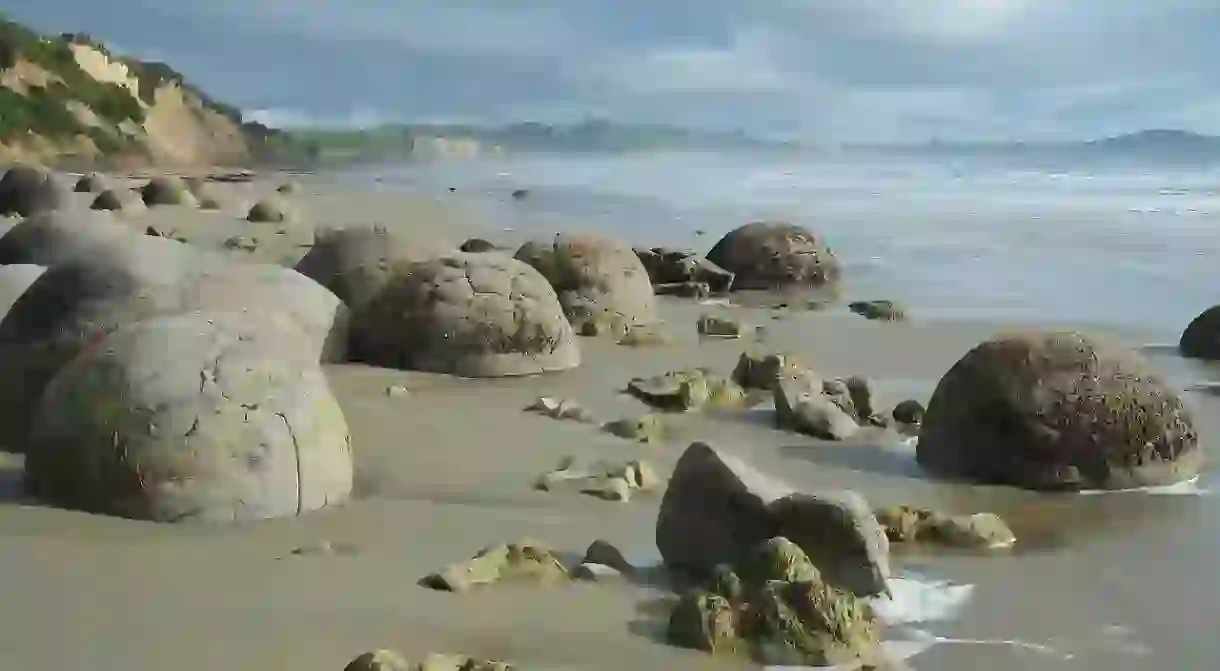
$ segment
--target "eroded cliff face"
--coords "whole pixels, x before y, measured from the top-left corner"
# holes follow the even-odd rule
[[[123,164],[185,167],[247,164],[252,158],[251,140],[237,119],[218,111],[187,85],[171,78],[140,77],[126,62],[88,44],[68,43],[72,63],[57,64],[62,68],[74,65],[81,71],[66,77],[26,56],[18,56],[10,66],[0,71],[0,87],[23,98],[9,100],[35,119],[28,130],[11,131],[0,142],[0,161],[18,160],[51,163],[67,157],[96,159],[105,155]],[[76,123],[61,120],[53,127],[43,120],[48,105],[56,117],[62,108]],[[127,116],[116,114],[115,109],[125,109]]]

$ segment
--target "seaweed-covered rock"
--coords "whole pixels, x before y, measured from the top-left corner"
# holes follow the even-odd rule
[[[870,606],[855,596],[819,580],[803,581],[773,581],[766,582],[758,595],[751,600],[748,620],[743,626],[756,660],[767,665],[822,667],[878,662],[882,660],[880,645],[881,628]]]
[[[187,185],[179,176],[158,176],[153,178],[141,188],[141,194],[145,204],[149,206],[171,206],[178,205],[192,207],[197,206],[197,202]]]
[[[30,165],[20,164],[12,167],[0,178],[0,216],[16,216],[26,217],[39,212],[58,210],[67,207],[70,202],[69,188],[52,172]]]
[[[893,506],[876,512],[877,521],[884,527],[888,540],[895,542],[917,542],[934,544],[953,548],[991,550],[1011,548],[1016,542],[1016,535],[1002,518],[992,513],[978,513],[967,515],[950,515],[926,509],[909,506]]]
[[[714,374],[704,369],[688,369],[645,378],[635,378],[629,382],[626,392],[656,409],[675,412],[697,411],[709,406],[730,406],[743,403],[747,397],[745,391],[734,382]]]
[[[671,612],[667,628],[667,640],[674,645],[714,654],[732,654],[744,652],[739,629],[740,612],[725,598],[714,594],[691,592],[682,596]]]
[[[765,353],[749,351],[742,353],[730,377],[734,382],[745,389],[771,391],[782,375],[810,371],[795,356],[781,353]],[[818,377],[818,386],[822,382]]]
[[[579,365],[580,355],[570,323],[566,320],[553,289],[537,271],[525,264],[502,255],[454,253],[406,266],[390,278],[375,297],[353,315],[353,354],[364,362],[385,367],[411,369],[473,377],[493,377],[527,375],[570,369]]]
[[[386,284],[394,273],[412,263],[428,260],[452,251],[452,247],[446,243],[412,236],[402,231],[382,226],[355,226],[346,228],[327,230],[318,236],[312,248],[294,267],[297,271],[329,289],[355,311],[369,302]]]
[[[982,482],[1010,484],[1031,489],[1114,489],[1167,484],[1188,479],[1199,473],[1202,455],[1191,413],[1176,394],[1140,355],[1116,343],[1075,333],[1051,331],[1005,334],[973,348],[943,376],[928,406],[920,430],[916,454],[920,464],[936,472]]]
[[[272,196],[256,202],[249,210],[246,217],[247,221],[254,223],[282,223],[288,221],[292,215],[292,211],[289,205],[282,197]]]
[[[27,487],[34,496],[53,504],[85,511],[160,522],[198,521],[230,522],[296,515],[347,500],[353,483],[350,440],[344,416],[300,331],[286,317],[199,313],[145,321],[111,333],[59,371],[45,389],[29,434],[26,467]]]
[[[518,542],[491,546],[482,550],[470,560],[449,567],[424,577],[420,582],[423,586],[442,591],[464,592],[476,587],[508,582],[542,584],[551,584],[568,580],[570,576],[568,570],[549,548],[532,540],[523,540]]]
[[[565,314],[577,332],[583,335],[622,334],[632,327],[655,325],[658,321],[655,296],[647,272],[631,248],[611,239],[589,235],[557,235],[552,243],[527,243],[518,250],[516,258],[536,268],[555,289]]]
[[[854,313],[873,321],[903,321],[907,319],[907,312],[903,307],[892,301],[886,300],[871,300],[867,301],[858,301],[850,303],[848,307]]]
[[[838,258],[809,230],[789,223],[761,221],[747,224],[728,233],[708,252],[707,259],[735,275],[732,290],[773,290],[817,288],[837,281],[841,275]]]
[[[1207,308],[1190,322],[1181,335],[1179,343],[1179,349],[1182,355],[1186,357],[1207,360],[1220,360],[1220,305]]]
[[[136,212],[143,211],[147,207],[140,193],[129,189],[116,188],[103,190],[94,198],[90,205],[90,210],[101,211],[109,211]]]
[[[774,537],[763,542],[739,564],[738,573],[748,582],[759,585],[775,580],[791,582],[804,582],[821,580],[820,574],[807,555],[800,547],[785,537]]]
[[[100,173],[94,172],[82,176],[75,182],[74,191],[77,193],[101,193],[111,189],[112,187],[111,181],[104,175]]]

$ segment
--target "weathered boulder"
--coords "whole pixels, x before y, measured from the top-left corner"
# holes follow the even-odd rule
[[[133,228],[122,224],[109,213],[88,211],[57,210],[36,213],[24,219],[0,237],[0,265],[17,264],[32,264],[50,266],[69,261],[101,257],[114,253],[121,253],[133,245],[139,245],[139,233]]]
[[[782,429],[797,429],[799,421],[795,411],[799,405],[811,398],[821,398],[824,382],[818,374],[810,370],[788,362],[776,356],[766,358],[774,366],[767,372],[774,371],[774,377],[771,388],[776,415],[776,427]]]
[[[730,292],[734,279],[734,274],[692,251],[657,247],[649,249],[635,248],[635,253],[640,259],[654,285],[677,285],[697,283],[705,285],[709,292],[720,294]]]
[[[386,284],[393,273],[409,264],[434,258],[454,250],[451,246],[443,242],[414,237],[402,232],[382,226],[355,226],[346,228],[328,230],[318,235],[312,248],[295,266],[296,270],[327,288],[354,310],[368,303]]]
[[[793,375],[800,372],[809,372],[808,368],[797,358],[789,354],[777,353],[764,353],[753,351],[748,351],[741,354],[731,376],[733,381],[745,389],[771,391],[782,375]],[[818,378],[818,387],[822,383]]]
[[[1207,309],[1190,322],[1181,335],[1179,343],[1179,349],[1182,355],[1186,357],[1208,360],[1220,360],[1220,304]]]
[[[610,501],[627,502],[635,491],[649,492],[659,487],[662,480],[650,464],[639,460],[616,463],[600,461],[581,467],[574,460],[569,458],[560,463],[557,468],[539,477],[534,484],[535,489],[548,492],[563,491],[573,491]]]
[[[1140,355],[1116,343],[1071,332],[1008,333],[983,343],[971,350],[941,378],[923,418],[916,452],[919,463],[930,470],[975,481],[1009,484],[1032,489],[1113,489],[1166,484],[1189,479],[1198,473],[1203,456],[1191,414],[1177,395]]]
[[[69,188],[53,173],[44,169],[29,165],[20,164],[12,167],[0,178],[0,216],[19,216],[26,217],[39,212],[57,210],[67,207],[70,202]]]
[[[636,442],[645,443],[655,443],[663,441],[667,431],[663,416],[650,412],[636,417],[619,419],[608,422],[603,425],[603,430],[615,436]]]
[[[528,375],[569,369],[579,365],[580,355],[571,326],[565,318],[554,291],[538,272],[526,264],[502,255],[455,253],[398,268],[373,299],[354,312],[352,324],[352,356],[372,365],[445,373],[467,377],[494,377]]]
[[[977,513],[966,515],[951,515],[927,509],[904,505],[885,508],[876,512],[877,521],[883,526],[889,541],[907,543],[914,542],[931,544],[960,549],[991,550],[1009,549],[1015,545],[1017,539],[1013,531],[1001,517],[993,513]]]
[[[498,248],[490,242],[484,239],[475,237],[468,239],[461,244],[459,248],[460,251],[470,253],[480,253],[498,251]]]
[[[254,223],[282,223],[288,221],[292,216],[292,210],[288,203],[282,197],[272,196],[256,202],[249,210],[246,217],[247,221]]]
[[[183,180],[176,176],[169,175],[154,177],[140,189],[144,202],[148,206],[173,206],[178,205],[192,207],[197,206],[197,200]]]
[[[285,317],[201,313],[150,320],[113,331],[60,370],[46,387],[29,432],[26,467],[27,487],[35,497],[52,504],[90,512],[161,522],[197,521],[230,522],[296,515],[347,500],[352,487],[352,461],[348,426],[310,347],[294,324]]]
[[[589,235],[557,235],[552,243],[527,243],[518,250],[516,258],[536,268],[555,289],[564,312],[577,332],[586,335],[611,334],[621,336],[631,328],[652,326],[658,323],[655,295],[645,269],[631,248],[611,239]]]
[[[784,536],[800,546],[827,580],[858,595],[888,593],[889,562],[886,536],[866,503],[855,493],[796,494],[788,484],[768,478],[739,460],[704,443],[694,443],[679,457],[661,503],[656,529],[656,544],[667,567],[707,579],[719,564],[737,564],[746,554],[771,537]]]
[[[81,176],[75,183],[74,190],[77,193],[101,193],[111,189],[112,185],[111,180],[103,174],[95,172]]]
[[[705,369],[697,368],[670,372],[652,377],[631,379],[625,390],[632,396],[657,409],[675,412],[697,411],[709,406],[730,406],[743,403],[746,399],[746,391],[732,381]]]
[[[533,540],[523,540],[515,543],[501,544],[485,548],[468,561],[453,565],[424,577],[419,581],[422,586],[441,591],[464,592],[477,587],[510,582],[539,584],[543,585],[566,581],[570,578],[568,570],[549,548]]]
[[[838,258],[809,230],[789,223],[761,221],[747,224],[728,233],[708,252],[707,259],[735,275],[732,290],[773,290],[815,288],[837,281],[841,273]]]
[[[101,211],[115,211],[134,212],[143,211],[147,207],[140,193],[129,189],[107,189],[100,192],[93,200],[90,205],[90,210]]]
[[[838,441],[847,440],[856,434],[860,428],[856,420],[825,395],[811,395],[800,398],[791,409],[788,422],[791,429],[820,439]]]

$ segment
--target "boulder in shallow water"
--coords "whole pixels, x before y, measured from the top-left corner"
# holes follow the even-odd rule
[[[69,188],[52,172],[42,168],[29,165],[20,164],[12,167],[0,178],[0,216],[16,216],[27,217],[35,213],[62,209],[67,207],[71,202]]]
[[[1031,489],[1119,489],[1181,482],[1198,474],[1203,458],[1190,410],[1141,355],[1120,344],[1074,332],[1014,332],[988,341],[971,350],[944,375],[934,393],[921,424],[916,453],[920,465],[936,472],[979,482],[1008,484]]]
[[[992,513],[978,513],[966,515],[952,515],[910,506],[893,506],[876,512],[878,522],[883,526],[890,541],[897,542],[920,542],[961,549],[997,550],[1011,548],[1017,541],[1015,534],[1002,518]]]
[[[733,381],[714,374],[707,369],[697,368],[671,372],[646,378],[635,378],[629,382],[626,389],[627,393],[656,409],[674,412],[694,412],[709,407],[719,407],[741,405],[746,401],[746,392]]]
[[[792,408],[789,415],[788,424],[793,430],[824,440],[840,441],[849,439],[857,433],[860,427],[854,418],[824,395],[811,395],[800,398]]]
[[[841,272],[838,258],[808,229],[785,222],[761,221],[747,224],[728,233],[708,252],[707,259],[734,275],[733,290],[778,290],[818,288],[837,281]]]
[[[373,299],[353,314],[352,354],[365,363],[384,367],[410,369],[472,377],[496,377],[530,375],[573,368],[580,364],[580,355],[571,326],[565,318],[553,289],[537,271],[522,262],[501,255],[454,252],[438,258],[398,268]]]
[[[1182,355],[1186,357],[1207,360],[1220,360],[1220,306],[1214,306],[1204,311],[1191,321],[1183,332],[1179,342],[1179,349]]]
[[[669,285],[701,285],[707,287],[708,293],[724,294],[731,289],[735,275],[692,251],[657,247],[649,249],[635,248],[635,252],[643,264],[654,286]]]
[[[296,515],[345,501],[351,493],[353,467],[347,423],[307,340],[291,321],[282,315],[199,314],[148,320],[111,333],[59,371],[45,389],[29,432],[26,467],[27,486],[32,495],[51,504],[91,512],[159,522],[235,522]]]

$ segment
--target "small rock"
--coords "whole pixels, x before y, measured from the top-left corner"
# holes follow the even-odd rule
[[[860,376],[851,376],[843,380],[848,392],[849,397],[858,420],[865,421],[874,414],[873,395],[871,384],[868,379]]]
[[[992,513],[977,513],[970,515],[949,515],[926,509],[909,506],[894,506],[876,512],[877,520],[885,529],[887,537],[894,542],[920,542],[961,549],[990,550],[1009,549],[1016,543],[1015,535],[1002,518]]]
[[[231,250],[238,250],[253,251],[257,249],[258,245],[257,241],[242,235],[237,235],[227,238],[223,244],[224,248]]]
[[[891,301],[885,300],[874,300],[870,301],[859,301],[850,303],[848,307],[853,313],[863,316],[869,320],[890,321],[903,321],[907,319],[907,314],[904,308]]]
[[[697,328],[699,335],[706,337],[740,338],[751,330],[748,326],[731,319],[708,315],[702,315],[697,322]]]
[[[667,628],[667,638],[671,644],[714,654],[733,654],[743,651],[738,629],[739,613],[727,599],[718,595],[691,592],[682,596],[670,615]]]
[[[894,420],[902,424],[917,425],[922,423],[925,410],[923,405],[919,401],[913,400],[906,400],[901,402],[892,409],[892,416]]]
[[[624,574],[630,574],[636,570],[634,566],[629,563],[618,548],[605,540],[598,539],[591,543],[583,557],[582,564],[597,564],[610,567]]]
[[[358,656],[345,666],[344,671],[415,671],[414,667],[410,664],[398,653],[391,650],[382,649],[377,651],[366,652]]]
[[[559,468],[541,476],[535,483],[535,488],[544,491],[553,491],[560,488],[572,490],[607,500],[628,502],[633,490],[650,491],[659,487],[662,481],[648,462],[638,461],[631,461],[618,465],[600,462],[586,468],[577,468],[571,459],[564,459]]]
[[[709,405],[723,406],[736,404],[745,401],[746,392],[733,382],[715,375],[704,369],[693,369],[666,373],[648,378],[636,378],[627,385],[628,393],[657,409],[678,412],[698,411]]]
[[[482,550],[469,561],[453,565],[423,578],[419,583],[423,586],[443,591],[464,592],[475,587],[505,582],[517,582],[539,584],[549,584],[569,579],[568,571],[550,550],[537,542],[525,540],[516,543],[496,545]]]
[[[459,249],[460,251],[470,253],[483,253],[496,251],[497,247],[487,240],[480,238],[471,238],[463,242]]]
[[[385,392],[388,397],[393,398],[407,398],[410,394],[408,389],[402,386],[391,385],[386,388]]]
[[[808,370],[798,359],[791,355],[776,353],[761,354],[756,352],[743,352],[740,356],[731,376],[733,382],[745,389],[772,391],[782,372],[789,371]]]
[[[794,413],[795,409],[800,402],[809,398],[822,396],[823,381],[815,372],[804,369],[789,368],[777,372],[777,377],[773,382],[772,392],[776,415],[776,424],[779,429],[795,429],[797,420]]]
[[[299,188],[298,184],[294,181],[289,181],[285,182],[276,188],[276,191],[281,194],[287,195],[292,194],[297,192]]]
[[[637,418],[631,419],[621,419],[609,422],[603,425],[604,430],[618,437],[643,443],[654,443],[663,441],[665,431],[664,422],[662,416],[652,413],[647,413]]]
[[[595,420],[592,413],[574,401],[549,397],[541,397],[525,409],[529,411],[544,415],[553,419],[576,421],[583,423],[593,423]]]
[[[633,484],[623,477],[605,477],[597,479],[581,489],[581,493],[586,494],[609,501],[620,502],[630,502]]]
[[[628,327],[624,334],[617,342],[620,345],[634,347],[665,345],[669,342],[664,333],[655,326],[641,326]]]

